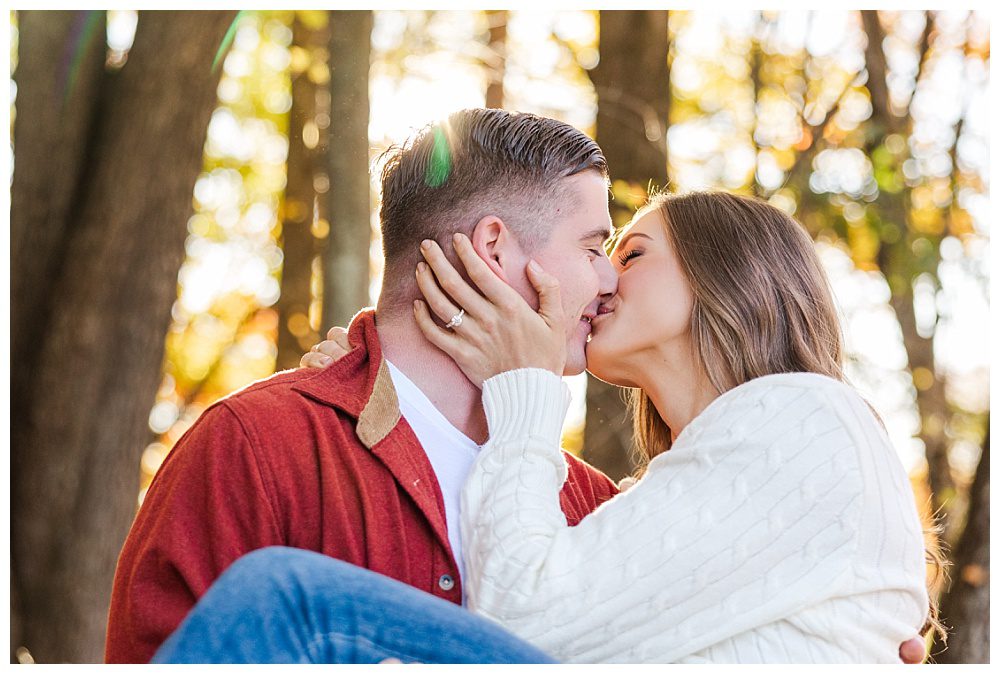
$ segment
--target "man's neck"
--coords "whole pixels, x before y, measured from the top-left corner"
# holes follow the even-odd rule
[[[481,400],[481,392],[462,372],[452,359],[426,340],[412,317],[397,316],[393,313],[376,311],[376,326],[384,357],[394,365],[416,385],[451,424],[478,444],[484,444],[489,435]]]

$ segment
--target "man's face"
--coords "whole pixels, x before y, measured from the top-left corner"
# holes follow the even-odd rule
[[[586,367],[585,349],[591,330],[590,320],[597,314],[597,309],[602,300],[610,298],[617,290],[617,275],[604,249],[604,244],[613,232],[608,205],[608,193],[605,180],[598,172],[589,170],[576,175],[565,178],[551,227],[550,239],[530,255],[545,271],[558,279],[567,323],[567,359],[564,374],[573,375],[583,372]],[[511,284],[537,308],[537,297],[526,277],[521,273]]]

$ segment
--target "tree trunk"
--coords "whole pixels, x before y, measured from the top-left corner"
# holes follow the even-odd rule
[[[485,98],[485,104],[487,108],[503,108],[505,99],[504,86],[504,81],[506,69],[506,56],[507,26],[509,15],[509,10],[487,10],[486,13],[489,27],[488,38],[488,55],[484,62],[488,75],[488,83]]]
[[[624,401],[626,390],[609,384],[587,373],[586,412],[584,432],[584,444],[581,457],[617,482],[635,471],[638,464],[633,454],[632,429],[631,419]]]
[[[44,336],[47,317],[51,315],[52,282],[64,262],[69,224],[68,215],[83,170],[87,143],[100,99],[98,93],[104,76],[106,11],[48,12],[21,11],[18,16],[20,37],[19,60],[14,77],[18,86],[14,132],[18,162],[13,176],[11,215],[11,343],[13,367],[11,373],[12,474],[16,480],[21,471],[22,447],[27,426],[17,422],[29,419],[31,390],[40,341]],[[23,620],[19,613],[17,566],[12,567],[11,649],[22,643]],[[75,47],[78,54],[74,83],[70,86],[69,73],[58,56]],[[17,539],[16,500],[12,505],[12,538]]]
[[[662,187],[667,184],[667,134],[670,99],[668,53],[669,49],[668,11],[615,11],[600,11],[599,36],[600,62],[590,73],[597,95],[597,114],[596,139],[601,146],[607,159],[613,181],[625,181],[644,191],[650,183]],[[634,207],[612,202],[615,225],[620,225],[632,215]]]
[[[761,151],[758,136],[759,124],[762,102],[764,62],[764,50],[762,43],[767,33],[768,22],[761,11],[756,11],[755,30],[751,37],[749,50],[750,76],[754,114],[754,121],[750,131],[750,143],[754,153],[753,172],[750,182],[750,186],[754,194],[759,196],[762,192],[759,180],[759,170]]]
[[[302,353],[318,341],[318,332],[311,326],[310,311],[313,294],[312,286],[313,266],[318,254],[318,244],[313,232],[313,224],[322,222],[317,184],[323,185],[319,170],[321,130],[317,120],[317,107],[322,90],[320,81],[329,35],[329,25],[317,27],[306,24],[297,14],[293,24],[293,49],[303,49],[308,56],[301,71],[293,71],[291,84],[292,96],[288,133],[289,146],[286,162],[286,185],[283,204],[281,244],[283,253],[280,294],[276,307],[279,317],[276,368],[280,370],[297,367]]]
[[[987,433],[983,446],[982,453],[970,491],[967,521],[955,550],[952,586],[942,602],[941,611],[942,619],[953,631],[948,643],[948,648],[935,660],[942,664],[977,663],[989,663],[990,621],[990,577],[989,484],[990,462],[989,419],[987,419]]]
[[[663,187],[668,182],[666,137],[670,99],[668,54],[669,50],[668,11],[600,11],[600,62],[590,73],[597,95],[597,114],[596,137],[608,161],[612,181],[626,181],[634,191],[645,193],[648,185]],[[590,376],[587,383],[587,407],[583,458],[617,480],[632,472],[635,466],[631,454],[631,424],[622,397],[622,390]],[[616,225],[621,226],[634,212],[634,205],[624,204],[620,199],[612,202],[612,215]]]
[[[369,91],[373,11],[337,11],[330,14],[331,34],[329,45],[331,69],[330,87],[331,123],[326,157],[330,186],[327,197],[330,231],[323,257],[323,300],[322,325],[324,329],[334,325],[346,326],[356,311],[370,304],[371,195],[369,172]]]
[[[18,86],[17,111],[14,133],[18,147],[32,154],[19,158],[12,191],[11,256],[16,269],[11,278],[12,313],[18,318],[12,324],[12,362],[21,366],[12,373],[12,416],[21,419],[32,368],[31,357],[37,354],[36,341],[42,334],[54,275],[63,263],[68,226],[68,215],[83,170],[87,143],[100,98],[106,48],[104,40],[106,11],[50,12],[21,11],[18,16],[20,33],[19,62],[15,75]],[[79,52],[72,84],[64,56],[76,48]]]
[[[934,508],[944,529],[943,537],[949,540],[953,519],[948,507],[954,496],[954,485],[947,457],[948,441],[945,432],[950,415],[945,394],[945,383],[936,370],[932,335],[929,339],[918,334],[913,304],[913,282],[920,270],[935,274],[939,255],[915,265],[912,245],[915,238],[908,216],[910,208],[909,193],[905,189],[899,192],[882,192],[877,203],[884,220],[898,227],[901,234],[894,243],[883,242],[880,247],[877,262],[890,287],[891,295],[890,303],[900,326],[909,367],[917,394],[917,406],[921,421],[920,437],[924,444]],[[886,80],[888,66],[883,46],[885,35],[876,10],[861,11],[866,40],[866,66],[868,73],[867,87],[871,97],[873,111],[864,154],[871,156],[873,150],[882,145],[890,134],[906,132],[912,125],[912,118],[897,115],[891,108]],[[930,19],[928,15],[919,60],[922,72],[928,47]],[[933,250],[939,250],[939,237],[932,240]]]
[[[212,73],[212,59],[235,12],[207,12],[142,12],[128,62],[117,74],[96,76],[98,54],[89,53],[64,110],[67,127],[40,124],[59,103],[58,68],[37,61],[63,62],[69,40],[71,22],[58,12],[21,13],[21,62],[15,143],[17,153],[12,213],[15,247],[12,276],[24,278],[37,259],[50,260],[46,302],[20,291],[12,322],[22,350],[31,351],[14,378],[24,377],[23,416],[12,416],[12,589],[13,649],[24,646],[38,662],[100,662],[115,562],[136,508],[139,457],[149,435],[148,414],[159,382],[164,343],[184,248],[193,187],[201,166],[206,127],[216,101],[217,73]],[[38,139],[44,133],[65,133],[72,141],[67,151]],[[77,183],[68,204],[48,180],[73,181]],[[51,230],[35,234],[31,246],[25,228]],[[53,169],[66,164],[66,177]],[[89,127],[77,115],[94,120]],[[87,100],[101,111],[96,117]]]
[[[920,437],[924,444],[928,471],[928,477],[933,499],[933,506],[943,530],[941,535],[944,540],[951,540],[954,518],[950,508],[956,494],[948,457],[949,442],[946,433],[947,424],[951,415],[946,398],[944,379],[937,373],[933,348],[933,338],[922,337],[917,330],[912,281],[908,279],[892,290],[890,304],[900,325],[910,370],[916,389],[917,406],[921,421]],[[890,254],[883,257],[897,261],[880,263],[886,275],[905,274],[899,268],[906,265],[898,259],[910,255],[910,247],[904,244],[911,239],[903,238],[893,245],[883,244]],[[901,220],[895,223],[905,229],[906,223]]]

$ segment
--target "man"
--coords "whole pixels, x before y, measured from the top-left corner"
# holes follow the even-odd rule
[[[446,244],[454,231],[463,231],[495,273],[531,301],[537,300],[523,270],[531,257],[559,280],[567,322],[567,375],[583,372],[589,320],[616,289],[617,277],[602,247],[612,230],[607,203],[607,166],[599,147],[581,132],[561,122],[532,115],[480,109],[455,112],[444,125],[429,127],[390,153],[382,177],[381,222],[385,260],[383,288],[375,311],[360,312],[348,332],[353,351],[326,369],[283,372],[213,404],[178,443],[155,477],[122,551],[114,584],[106,650],[107,662],[146,662],[210,585],[236,558],[261,547],[283,545],[321,552],[396,579],[457,604],[462,602],[458,501],[463,481],[487,432],[479,392],[450,359],[424,340],[412,317],[412,301],[420,296],[413,278],[422,239],[430,238]],[[571,526],[618,491],[604,475],[567,454],[569,474],[560,503]]]
[[[154,479],[123,548],[114,583],[106,648],[107,662],[146,662],[210,585],[237,557],[264,546],[285,545],[320,552],[389,576],[456,603],[462,602],[461,557],[457,506],[463,479],[487,433],[479,392],[450,359],[424,340],[412,317],[412,301],[419,296],[414,277],[421,239],[447,241],[455,230],[465,232],[496,273],[530,300],[536,299],[523,270],[531,256],[560,281],[567,315],[567,375],[583,372],[589,323],[601,301],[615,293],[617,277],[602,247],[612,231],[607,202],[607,167],[599,146],[581,132],[553,119],[479,108],[455,113],[442,125],[429,127],[390,153],[382,177],[381,221],[385,259],[383,288],[375,311],[360,312],[350,329],[353,352],[327,369],[284,372],[255,384],[211,406],[177,444]],[[606,476],[568,455],[570,471],[560,502],[572,525],[617,492]]]

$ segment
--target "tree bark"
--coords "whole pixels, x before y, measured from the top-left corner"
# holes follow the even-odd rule
[[[861,10],[863,27],[867,38],[865,52],[868,77],[866,85],[870,93],[873,107],[873,117],[878,118],[885,126],[888,134],[898,130],[902,121],[893,111],[890,104],[887,80],[888,66],[883,47],[885,33],[880,21],[877,10]]]
[[[761,11],[757,11],[755,20],[756,26],[754,33],[751,37],[750,42],[748,59],[750,64],[750,82],[752,90],[752,98],[754,114],[754,120],[750,130],[750,143],[754,153],[753,170],[750,186],[754,194],[759,196],[762,192],[759,180],[759,170],[761,151],[758,137],[759,123],[762,104],[762,93],[764,89],[763,76],[765,58],[762,43],[765,37],[768,23]]]
[[[884,220],[898,227],[901,234],[894,243],[882,242],[876,260],[891,289],[891,304],[901,329],[910,372],[914,377],[918,410],[921,420],[920,437],[924,444],[934,508],[944,529],[943,537],[948,540],[952,529],[952,516],[947,506],[954,496],[954,485],[947,457],[948,441],[945,431],[950,414],[945,393],[945,382],[936,369],[932,336],[928,338],[919,335],[913,304],[913,281],[920,271],[926,271],[935,275],[939,254],[930,259],[915,263],[912,247],[915,237],[909,222],[909,192],[905,189],[897,193],[883,192],[877,202]],[[886,80],[888,65],[882,46],[885,36],[876,10],[865,10],[860,13],[867,40],[865,53],[868,77],[867,86],[871,97],[873,111],[866,142],[866,156],[883,144],[889,134],[906,132],[912,125],[912,118],[898,116],[891,108]],[[929,44],[922,41],[920,57],[921,73]],[[937,250],[941,240],[932,239],[933,250]],[[930,15],[924,33],[929,38]]]
[[[668,55],[669,48],[668,11],[600,11],[599,36],[600,62],[590,73],[597,95],[597,113],[596,136],[609,164],[612,180],[624,180],[644,190],[650,183],[662,187],[667,184],[667,135],[670,95]],[[634,212],[632,208],[613,203],[615,224],[619,225]]]
[[[946,433],[947,422],[951,416],[945,392],[945,380],[937,373],[932,338],[922,337],[917,330],[912,280],[908,277],[906,282],[898,284],[892,291],[890,303],[901,329],[911,375],[915,372],[931,373],[930,385],[923,383],[926,375],[914,377],[917,406],[921,421],[919,436],[923,442],[934,508],[942,529],[941,537],[949,541],[953,528],[953,514],[949,506],[954,501],[955,487],[948,458],[949,442]],[[899,259],[910,255],[909,238],[905,237],[895,244],[882,244],[886,255],[880,255],[880,267],[887,276],[906,274],[904,262]],[[892,220],[905,231],[906,225],[903,215],[897,213],[904,209],[896,206],[897,216]],[[890,195],[888,201],[898,201],[898,195]]]
[[[486,13],[489,26],[488,39],[488,60],[484,60],[488,75],[488,83],[485,98],[485,104],[487,108],[503,108],[505,99],[504,82],[506,67],[506,56],[507,26],[509,14],[508,10],[487,10]]]
[[[318,341],[319,333],[311,326],[310,311],[313,295],[312,282],[314,262],[317,258],[319,245],[313,233],[313,223],[322,220],[320,196],[316,189],[322,158],[320,143],[321,131],[317,122],[317,107],[324,82],[317,82],[317,72],[322,72],[329,35],[329,25],[315,27],[308,25],[297,15],[293,24],[293,48],[303,49],[308,56],[303,70],[291,74],[292,105],[290,110],[288,137],[289,146],[286,162],[286,184],[282,212],[281,244],[283,253],[280,294],[276,307],[279,317],[276,368],[280,370],[297,367],[302,353]]]
[[[941,664],[989,663],[990,621],[990,574],[989,485],[990,462],[989,421],[987,418],[987,433],[983,446],[982,453],[970,491],[967,521],[955,550],[952,586],[942,602],[941,613],[943,622],[955,630],[949,640],[947,649],[934,659]]]
[[[110,591],[116,559],[136,508],[139,478],[138,461],[149,434],[148,415],[159,381],[164,342],[184,248],[193,187],[201,166],[207,122],[215,105],[218,74],[211,71],[212,59],[235,12],[142,12],[128,62],[118,74],[96,75],[91,53],[64,110],[74,141],[68,154],[38,136],[60,127],[39,125],[58,103],[53,76],[59,69],[36,62],[61,59],[63,49],[35,49],[35,35],[58,23],[64,32],[46,39],[53,45],[70,40],[66,18],[57,12],[21,13],[22,65],[15,137],[17,155],[12,213],[13,229],[44,228],[32,245],[16,243],[12,277],[23,277],[38,257],[48,259],[47,302],[38,302],[27,292],[21,293],[12,321],[31,370],[20,363],[18,377],[25,377],[21,417],[12,417],[12,594],[18,604],[12,608],[13,648],[26,647],[37,662],[95,662],[101,660]],[[46,176],[77,183],[68,204],[36,176],[65,162],[68,176]]]
[[[597,95],[597,114],[596,137],[608,161],[612,181],[624,181],[643,193],[649,185],[664,187],[668,183],[666,142],[670,104],[668,11],[625,11],[601,11],[599,15],[600,62],[590,73]],[[635,467],[631,451],[631,424],[622,396],[622,390],[590,376],[587,383],[587,407],[583,458],[617,480],[631,473]],[[612,201],[612,215],[616,225],[621,226],[635,212],[633,207]]]
[[[38,341],[44,337],[46,318],[51,315],[52,282],[65,257],[69,221],[67,217],[82,173],[89,135],[97,110],[104,71],[106,11],[46,12],[20,11],[18,18],[20,36],[19,61],[14,77],[18,86],[14,132],[18,162],[13,176],[11,215],[11,342],[13,367],[11,372],[12,476],[21,474],[23,435],[28,429],[16,421],[29,418],[31,389],[38,353]],[[22,643],[23,620],[21,616],[16,567],[12,567],[11,638],[12,650]],[[78,51],[76,72],[72,87],[64,54]],[[17,537],[17,521],[15,516],[12,533]]]
[[[103,38],[106,12],[45,12],[23,11],[18,14],[20,36],[19,63],[14,77],[18,86],[14,132],[18,161],[13,177],[11,216],[11,297],[13,321],[11,326],[12,362],[19,366],[12,371],[12,419],[25,419],[38,342],[43,337],[53,281],[66,256],[67,233],[72,223],[68,216],[83,172],[85,153],[100,99],[106,47]],[[80,50],[72,84],[66,56]]]
[[[368,127],[370,117],[369,92],[373,11],[337,11],[331,13],[330,61],[331,65],[330,94],[331,120],[326,160],[329,173],[330,189],[327,196],[330,230],[323,256],[323,329],[335,325],[346,326],[356,311],[370,304],[371,192],[370,188]]]

